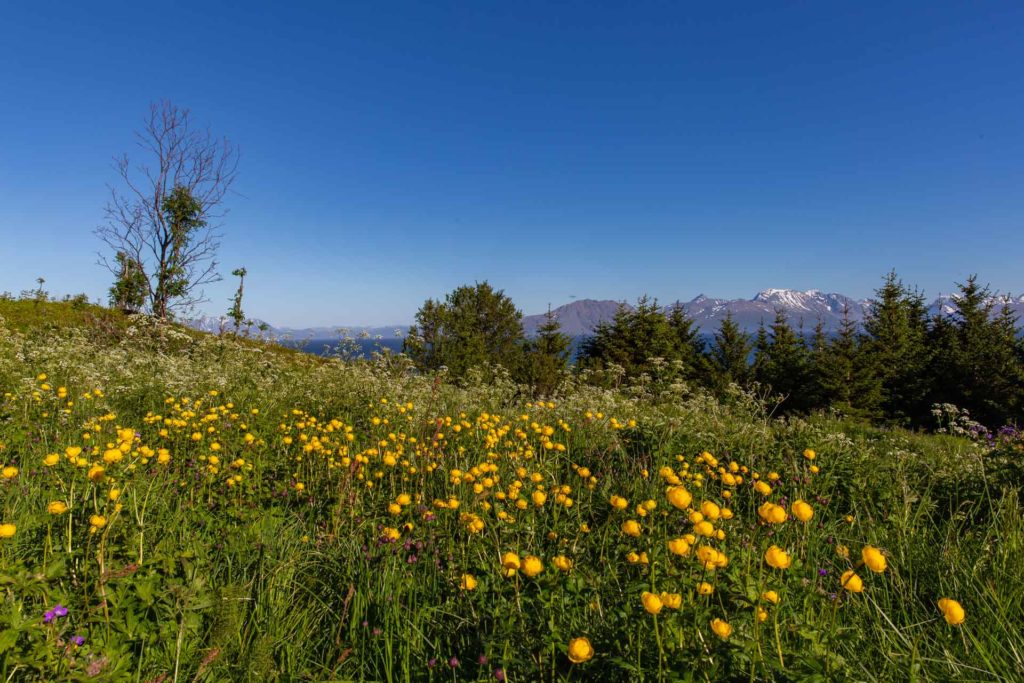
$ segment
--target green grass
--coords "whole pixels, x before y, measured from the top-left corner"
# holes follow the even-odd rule
[[[509,680],[1020,680],[1024,675],[1024,521],[1017,492],[1020,444],[997,451],[962,439],[892,430],[822,416],[773,421],[755,399],[738,395],[728,406],[681,386],[632,386],[615,392],[569,381],[542,406],[500,373],[456,385],[415,374],[401,357],[345,364],[244,340],[165,328],[89,306],[0,301],[0,462],[19,471],[0,481],[0,522],[17,525],[12,537],[0,540],[0,674],[6,680],[247,681],[282,680],[495,680],[497,669]],[[692,556],[672,556],[665,543],[696,528],[667,498],[662,467],[671,467],[694,497],[731,508],[734,518],[714,521],[726,538],[700,542],[725,552],[729,565],[709,572]],[[785,505],[801,497],[816,510],[811,523],[760,524],[757,509],[765,499],[751,487],[755,474],[778,473],[785,483],[766,499]],[[546,569],[536,577],[501,575],[501,555],[540,556]],[[680,608],[651,616],[640,604],[643,591],[680,593]],[[727,486],[701,452],[749,468],[739,486]],[[963,625],[949,626],[935,604],[942,596],[958,599],[967,611]],[[889,568],[879,575],[858,564],[865,544],[883,549]],[[574,665],[566,655],[571,639],[588,637],[596,653],[589,662]],[[787,570],[770,569],[762,557],[769,544],[785,548],[794,561]],[[843,592],[838,576],[852,567],[864,581],[864,593]],[[734,633],[723,641],[709,627],[713,617],[729,621]],[[624,520],[638,520],[644,533],[636,539],[620,531]],[[69,613],[46,625],[43,614],[59,602]],[[403,492],[413,500],[393,515],[387,508]],[[48,514],[47,504],[58,499],[70,505],[65,514]],[[553,564],[559,554],[573,559],[572,571],[560,572]],[[768,587],[782,596],[777,607],[759,600]],[[476,591],[459,590],[464,572],[478,579]],[[543,448],[545,426],[564,451]],[[467,514],[485,522],[481,533],[469,533]],[[623,512],[608,504],[613,494],[631,501]],[[530,496],[540,484],[548,498],[538,507]],[[715,585],[712,596],[696,595],[701,580]],[[68,459],[67,447],[82,447],[81,463]],[[644,517],[635,508],[648,499],[657,506]],[[525,510],[511,500],[518,479]],[[125,442],[121,458],[103,455]],[[458,509],[435,504],[456,497]],[[643,551],[649,564],[628,561]],[[381,541],[392,527],[398,541]]]

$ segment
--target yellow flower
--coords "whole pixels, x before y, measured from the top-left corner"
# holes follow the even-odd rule
[[[82,446],[69,446],[64,449],[64,455],[68,456],[68,459],[73,460],[82,454]]]
[[[813,508],[809,504],[802,500],[797,500],[792,504],[791,509],[794,516],[801,522],[808,522],[813,518],[814,514]]]
[[[681,607],[682,597],[680,593],[672,593],[662,592],[659,597],[665,607],[672,609],[678,609]]]
[[[116,463],[122,460],[124,454],[120,449],[117,448],[113,449],[108,449],[104,451],[103,456],[103,460],[108,463]]]
[[[718,505],[711,501],[703,501],[701,504],[701,511],[705,518],[711,521],[717,520],[721,514],[721,509]]]
[[[95,465],[91,468],[90,468],[87,474],[88,479],[89,479],[95,483],[99,483],[103,480],[105,472],[104,468],[98,465]]]
[[[594,654],[594,650],[589,640],[583,636],[570,641],[568,648],[568,656],[570,661],[575,664],[581,664],[591,659]]]
[[[627,508],[629,504],[628,500],[624,498],[617,495],[613,495],[610,499],[610,503],[615,509],[622,510]]]
[[[642,531],[638,522],[634,520],[628,520],[622,524],[621,529],[625,535],[636,537],[641,535]]]
[[[57,465],[59,461],[59,454],[52,453],[45,456],[43,460],[43,464],[48,467],[51,467]]]
[[[517,554],[512,552],[507,552],[502,556],[501,564],[504,569],[509,570],[513,573],[521,567],[521,560]]]
[[[937,603],[939,608],[948,624],[953,625],[959,625],[963,623],[965,619],[965,611],[959,602],[950,598],[942,598]]]
[[[467,591],[472,591],[476,589],[478,582],[475,577],[469,574],[463,574],[460,581],[460,589]]]
[[[841,544],[836,546],[836,552],[838,556],[844,559],[849,559],[849,548],[846,546]]]
[[[878,573],[883,573],[887,567],[887,562],[885,557],[879,549],[869,545],[864,547],[862,551],[862,558],[864,565],[868,567],[871,571]]]
[[[0,525],[0,538],[11,538],[15,535],[16,531],[16,525],[11,523],[4,523]]]
[[[0,473],[6,479],[11,479],[18,475],[19,471],[17,467],[13,466],[5,466]]]
[[[758,514],[765,522],[773,524],[780,524],[785,522],[787,517],[785,508],[770,502],[766,502],[758,508]]]
[[[761,599],[776,605],[779,601],[779,597],[777,592],[773,590],[764,591],[761,595]]]
[[[846,570],[841,576],[841,584],[848,592],[859,593],[863,592],[863,583],[860,577],[852,570]]]
[[[685,538],[676,538],[668,541],[668,547],[671,552],[676,555],[683,556],[687,555],[690,551],[691,547]]]
[[[68,509],[67,505],[61,501],[51,501],[47,506],[47,510],[49,514],[59,515],[65,513]]]
[[[100,515],[90,515],[89,522],[92,528],[91,530],[101,529],[107,525],[107,520],[104,516]]]
[[[762,480],[758,480],[754,485],[754,489],[759,493],[764,496],[768,496],[772,491],[771,486]]]
[[[709,583],[705,582],[701,582],[697,587],[698,594],[703,595],[711,595],[714,591],[714,587]]]
[[[767,611],[761,607],[756,607],[756,617],[757,621],[762,622],[766,621],[768,617]]]
[[[553,558],[553,563],[559,571],[567,572],[571,570],[573,566],[573,561],[564,555],[560,555]]]
[[[792,560],[790,556],[783,549],[773,544],[765,553],[765,561],[772,567],[778,569],[786,569],[791,566]]]
[[[704,520],[694,524],[694,532],[702,536],[709,537],[715,534],[715,530],[711,522]]]
[[[675,508],[682,510],[689,508],[692,501],[692,496],[686,489],[681,486],[673,486],[668,489],[666,494],[669,501]]]
[[[641,600],[644,608],[647,612],[653,615],[656,615],[660,613],[663,607],[662,601],[658,595],[645,591],[641,594]]]
[[[816,452],[813,450],[808,448],[803,451],[803,455],[806,459],[810,460],[814,460],[816,457]]]
[[[729,623],[717,618],[711,621],[711,627],[713,632],[718,636],[724,640],[728,639],[734,630]]]
[[[538,557],[530,555],[524,558],[522,562],[522,570],[525,575],[532,578],[536,576],[542,572],[544,568],[542,560]]]

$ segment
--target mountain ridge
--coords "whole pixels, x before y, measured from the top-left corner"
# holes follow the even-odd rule
[[[861,323],[869,309],[870,300],[853,298],[836,292],[827,293],[816,289],[803,290],[771,288],[762,290],[750,299],[727,299],[710,297],[702,293],[687,302],[678,301],[661,308],[669,310],[676,305],[681,305],[702,333],[710,334],[717,330],[722,320],[730,314],[744,332],[753,333],[761,323],[770,324],[779,310],[783,311],[792,326],[803,326],[808,332],[820,320],[826,332],[837,331],[842,321],[844,308],[848,307],[852,321]],[[370,326],[353,325],[325,326],[304,328],[276,327],[260,320],[253,320],[248,332],[255,337],[262,334],[271,339],[336,339],[346,334],[353,337],[394,339],[403,337],[410,325]],[[632,309],[628,302],[605,299],[579,299],[550,310],[552,315],[558,320],[564,333],[573,338],[591,335],[599,323],[612,320],[620,306]],[[185,321],[193,329],[214,333],[233,330],[233,323],[225,316],[206,316]],[[951,315],[955,310],[956,294],[939,294],[928,306],[928,315]],[[1024,296],[999,295],[989,298],[998,306],[1007,303],[1017,316],[1024,318]],[[546,313],[523,316],[522,322],[525,334],[533,337],[546,318]],[[266,325],[265,331],[260,331],[260,325]]]

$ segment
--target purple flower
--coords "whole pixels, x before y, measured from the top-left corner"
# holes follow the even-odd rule
[[[449,665],[453,668],[455,668],[459,666],[459,661],[457,657],[454,656],[453,655],[449,661]]]
[[[428,668],[433,668],[436,666],[437,662],[436,658],[430,658],[428,661]]]
[[[485,665],[488,663],[488,659],[485,654],[481,653],[478,658],[478,663],[481,665]]]
[[[494,675],[496,680],[501,681],[505,681],[505,675],[503,669],[499,669],[494,670]]]
[[[72,643],[77,646],[82,646],[85,641],[84,636],[76,635],[71,638]]]
[[[68,613],[68,609],[61,604],[59,602],[53,609],[49,610],[44,613],[44,623],[48,624],[52,622],[57,618],[66,616]]]
[[[819,568],[818,571],[818,575],[822,577],[826,576],[828,574],[827,570],[823,568]]]

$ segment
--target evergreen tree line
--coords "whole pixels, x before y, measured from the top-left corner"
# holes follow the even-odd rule
[[[612,320],[600,324],[580,348],[576,363],[570,366],[572,344],[550,312],[534,338],[524,337],[520,313],[506,296],[486,283],[458,288],[442,302],[429,299],[419,311],[404,351],[425,371],[446,368],[453,377],[461,377],[471,368],[489,364],[505,366],[517,380],[532,386],[538,395],[550,395],[570,371],[599,383],[670,374],[727,400],[736,386],[772,396],[783,414],[829,409],[853,416],[914,426],[932,426],[932,405],[946,403],[968,410],[973,418],[991,427],[1024,423],[1024,344],[1016,315],[973,276],[959,286],[952,313],[929,315],[924,296],[889,273],[871,301],[865,319],[858,324],[847,309],[837,333],[827,335],[820,320],[809,333],[799,323],[795,329],[782,310],[750,336],[728,315],[708,341],[679,304],[662,310],[657,301],[642,297],[634,308],[621,307]]]

